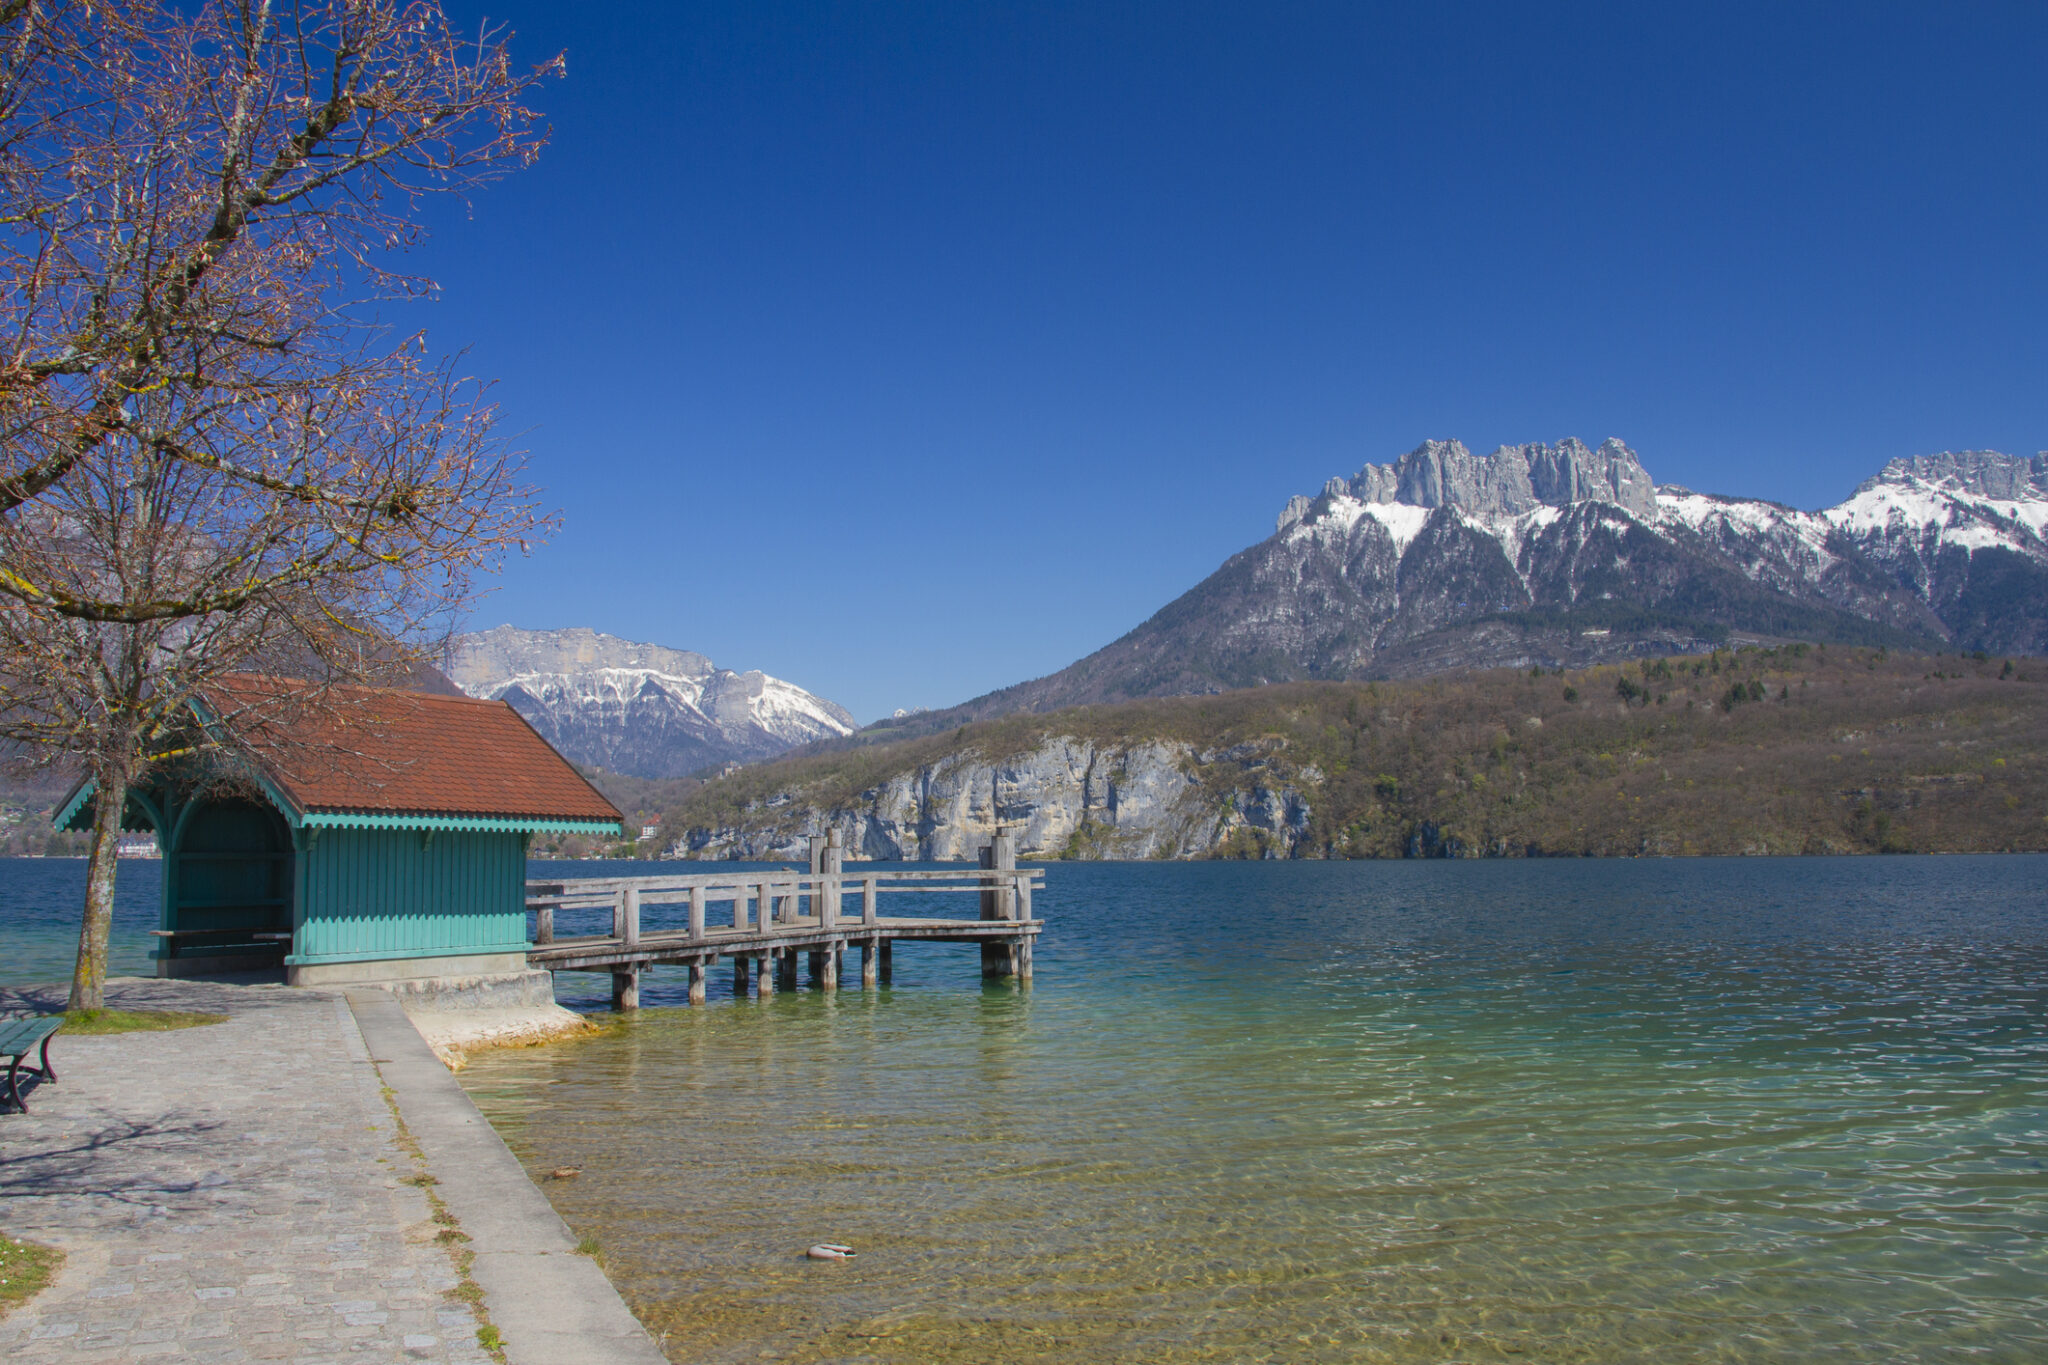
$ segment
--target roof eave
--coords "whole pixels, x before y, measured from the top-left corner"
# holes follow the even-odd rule
[[[411,812],[373,812],[338,810],[305,812],[296,823],[305,829],[339,829],[505,833],[576,833],[620,835],[624,832],[620,820],[529,815],[443,814]]]

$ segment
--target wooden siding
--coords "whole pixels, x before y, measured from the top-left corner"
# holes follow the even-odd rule
[[[525,950],[526,934],[524,841],[519,834],[328,829],[303,842],[298,858],[294,964]]]

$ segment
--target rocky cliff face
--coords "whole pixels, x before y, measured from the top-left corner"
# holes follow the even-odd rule
[[[1195,857],[1241,841],[1250,852],[1289,857],[1309,824],[1310,808],[1302,790],[1320,774],[1290,772],[1272,745],[1245,744],[1218,753],[1167,740],[1115,745],[1053,736],[1028,753],[998,762],[965,752],[902,773],[861,794],[852,806],[823,811],[792,792],[770,797],[741,824],[694,831],[675,852],[710,858],[782,859],[804,856],[809,836],[836,829],[860,859],[972,860],[999,823],[1018,833],[1021,854],[1131,859]]]
[[[1570,441],[1505,447],[1478,457],[1456,441],[1428,441],[1392,464],[1373,464],[1286,504],[1270,538],[1245,550],[1130,634],[1056,674],[897,724],[899,732],[926,733],[989,716],[1146,697],[1202,693],[1287,680],[1410,677],[1464,667],[1582,665],[1612,659],[1697,650],[1742,636],[2048,653],[2048,458],[1968,451],[1893,462],[1840,505],[1816,512],[1656,485],[1633,451],[1615,439],[1594,448]]]
[[[841,707],[764,673],[718,669],[702,654],[629,641],[587,629],[528,631],[508,626],[455,638],[446,671],[471,696],[507,700],[571,760],[644,777],[681,777],[730,762],[753,763],[818,739],[852,733],[853,718]]]

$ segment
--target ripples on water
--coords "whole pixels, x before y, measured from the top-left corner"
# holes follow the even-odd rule
[[[82,858],[0,858],[0,985],[13,986],[70,981],[76,964],[86,880],[86,861]],[[149,975],[153,970],[149,932],[159,926],[162,862],[135,858],[118,862],[108,961],[109,975]]]
[[[1034,987],[981,986],[972,949],[899,946],[895,988],[650,1010],[601,1040],[480,1058],[464,1076],[473,1094],[531,1167],[581,1166],[581,1178],[546,1185],[571,1224],[602,1241],[610,1270],[677,1360],[1597,1361],[2036,1360],[2048,1358],[2048,858],[1376,864],[1055,865]],[[820,1265],[796,1256],[821,1238],[856,1244],[857,1261]]]

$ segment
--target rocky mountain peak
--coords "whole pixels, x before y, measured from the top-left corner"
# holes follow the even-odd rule
[[[525,630],[506,624],[489,630],[460,636],[452,643],[447,671],[468,691],[472,682],[499,681],[530,673],[579,673],[601,668],[644,669],[680,678],[702,679],[715,671],[711,659],[699,653],[631,641],[583,627],[548,630]]]
[[[1655,485],[1632,449],[1612,437],[1593,450],[1574,437],[1555,444],[1503,445],[1487,456],[1475,456],[1460,441],[1427,440],[1393,464],[1364,466],[1349,482],[1335,481],[1326,493],[1340,489],[1363,502],[1378,504],[1396,503],[1431,508],[1448,504],[1479,516],[1518,516],[1543,505],[1565,507],[1579,501],[1608,501],[1642,517],[1655,511]]]
[[[1858,487],[1859,495],[1885,485],[1921,484],[2001,500],[2028,500],[2048,498],[2048,451],[2029,458],[1987,450],[1972,450],[1893,459],[1875,476]]]
[[[716,667],[701,653],[626,640],[585,628],[531,631],[508,626],[454,638],[448,672],[468,695],[507,701],[571,760],[647,777],[676,777],[727,764],[761,761],[813,740],[851,733],[854,718],[840,706],[759,671],[737,672]]]

